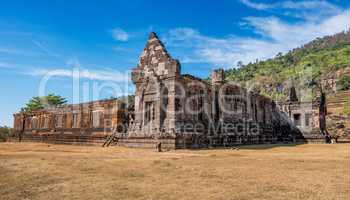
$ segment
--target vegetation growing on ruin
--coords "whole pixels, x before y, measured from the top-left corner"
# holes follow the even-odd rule
[[[25,107],[21,108],[21,111],[24,112],[29,112],[46,108],[61,106],[66,104],[67,102],[67,100],[59,95],[51,94],[49,94],[49,95],[41,97],[34,97],[27,103]]]
[[[233,68],[225,71],[227,79],[236,81],[245,84],[254,84],[254,88],[264,94],[278,100],[282,100],[286,99],[288,92],[287,84],[294,84],[299,90],[307,94],[311,94],[310,90],[315,88],[314,87],[319,83],[321,79],[336,71],[350,66],[350,31],[337,34],[333,36],[328,36],[323,38],[319,38],[307,44],[300,48],[295,49],[289,52],[284,55],[280,53],[274,58],[245,65],[243,65],[237,69]],[[350,85],[348,78],[344,78],[344,85],[343,89],[349,89]],[[314,98],[310,95],[303,98]]]
[[[135,100],[135,95],[126,95],[128,96],[123,96],[116,98],[126,104],[127,107],[129,108],[134,106]]]

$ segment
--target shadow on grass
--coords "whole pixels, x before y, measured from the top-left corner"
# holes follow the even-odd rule
[[[275,148],[284,147],[295,147],[301,145],[308,144],[306,143],[276,143],[272,144],[240,144],[229,146],[221,146],[203,147],[199,147],[185,148],[185,149],[193,151],[210,150],[223,150],[227,149],[238,150],[263,150]],[[181,147],[180,149],[177,150],[181,150]]]

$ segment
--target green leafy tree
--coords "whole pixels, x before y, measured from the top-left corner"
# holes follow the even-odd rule
[[[242,61],[238,61],[237,64],[238,69],[239,68],[243,66],[243,62]]]
[[[4,127],[0,127],[0,142],[2,142],[6,141],[6,140],[8,137],[10,133],[11,132],[9,127],[5,126]]]
[[[129,95],[125,96],[122,96],[117,99],[121,101],[128,107],[126,108],[132,108],[134,106],[135,102],[135,96],[133,95]]]
[[[67,100],[59,95],[51,94],[49,94],[49,95],[41,97],[34,97],[27,103],[25,107],[20,110],[23,112],[29,112],[42,109],[64,105],[67,103]]]
[[[282,52],[279,52],[276,56],[276,58],[279,58],[283,56]]]
[[[338,83],[338,88],[341,90],[350,90],[350,76],[344,76],[338,81],[337,85]]]

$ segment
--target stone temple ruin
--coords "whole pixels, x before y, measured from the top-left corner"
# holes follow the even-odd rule
[[[118,145],[137,147],[155,147],[156,144],[161,143],[163,147],[171,149],[192,148],[227,147],[244,144],[255,144],[285,142],[296,142],[299,138],[298,129],[292,122],[286,113],[280,111],[281,106],[268,98],[243,88],[236,84],[225,81],[223,69],[214,70],[211,76],[211,82],[202,80],[191,75],[181,74],[181,66],[179,61],[171,57],[155,33],[151,33],[138,65],[132,72],[132,80],[136,86],[134,110],[128,109],[125,104],[116,99],[65,106],[57,108],[36,111],[31,113],[21,113],[15,114],[14,127],[18,135],[24,140],[63,143],[88,143],[101,144],[110,135],[116,135]],[[123,128],[111,129],[118,126]]]

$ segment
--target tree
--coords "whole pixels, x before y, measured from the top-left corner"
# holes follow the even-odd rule
[[[59,95],[51,94],[47,95],[49,96],[38,97],[34,97],[28,102],[24,108],[21,108],[21,111],[24,112],[29,112],[42,109],[64,105],[67,103],[67,100]]]
[[[237,67],[240,68],[243,66],[243,62],[242,61],[238,61],[237,63]]]
[[[128,108],[130,109],[134,107],[135,101],[135,95],[125,95],[127,96],[122,96],[118,98],[118,100],[124,103],[127,107]]]
[[[281,58],[283,56],[282,52],[279,52],[276,56],[276,58]]]
[[[338,88],[340,90],[350,90],[350,76],[344,76],[337,82]]]
[[[6,140],[8,137],[10,133],[10,128],[6,126],[2,127],[0,127],[0,142],[6,141]]]

